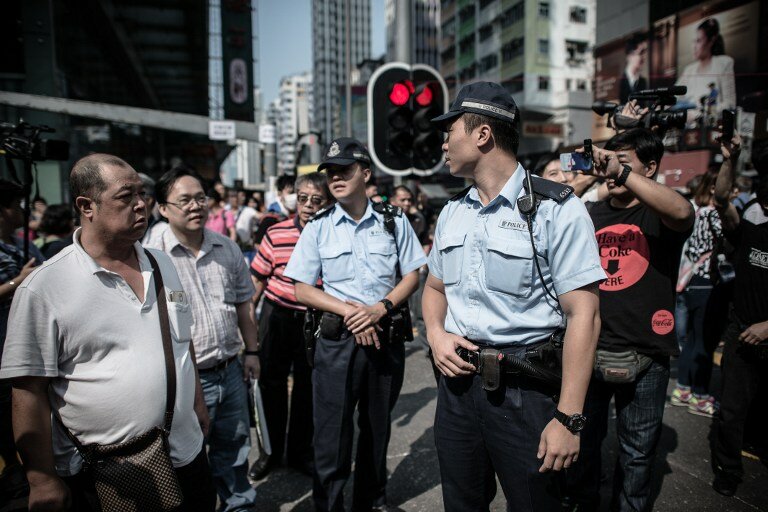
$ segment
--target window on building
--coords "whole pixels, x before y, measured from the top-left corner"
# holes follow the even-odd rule
[[[538,12],[539,16],[540,17],[545,18],[549,18],[549,2],[539,2]]]
[[[570,21],[576,23],[586,23],[587,19],[587,12],[586,8],[577,6],[570,7]]]
[[[502,84],[510,94],[514,94],[519,92],[524,89],[524,75],[520,74],[502,82]]]
[[[579,65],[584,63],[586,59],[586,55],[588,48],[588,43],[584,41],[566,40],[566,46],[567,60],[570,65]]]
[[[525,2],[521,1],[511,7],[502,13],[501,20],[501,25],[503,29],[510,26],[524,18],[524,3]]]
[[[585,91],[588,90],[587,87],[587,81],[585,80],[577,80],[577,90]]]
[[[477,65],[473,64],[467,67],[460,71],[459,76],[460,81],[466,82],[475,78],[476,72],[476,66]]]
[[[454,60],[455,56],[455,46],[450,46],[442,52],[441,53],[441,61],[444,63],[450,62],[450,61]]]
[[[549,77],[545,76],[539,76],[538,79],[538,89],[544,91],[549,90],[550,86],[550,81]]]
[[[480,73],[484,73],[490,71],[498,66],[498,55],[494,53],[485,57],[480,60],[479,71]]]
[[[460,23],[474,17],[475,11],[474,4],[472,3],[462,8],[459,12],[459,17]]]
[[[459,42],[459,52],[463,54],[464,53],[474,48],[475,41],[474,34],[470,34]]]
[[[455,17],[451,17],[450,19],[446,20],[446,22],[442,24],[442,31],[443,37],[452,37],[455,35],[456,27],[456,22]]]
[[[565,83],[566,85],[566,91],[570,91],[571,89],[572,84],[572,80],[570,79],[566,79]]]
[[[518,38],[510,41],[502,46],[502,61],[507,62],[519,56],[522,56],[524,52],[524,38]]]
[[[483,9],[495,1],[496,0],[480,0],[479,3],[479,7],[481,10]]]
[[[483,26],[479,29],[479,41],[481,42],[486,40],[490,38],[493,34],[493,26],[492,24],[488,24]]]
[[[540,54],[544,55],[548,55],[549,53],[549,40],[547,39],[539,39],[538,42],[538,50]]]

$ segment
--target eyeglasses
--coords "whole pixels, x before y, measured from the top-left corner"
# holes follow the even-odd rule
[[[198,196],[191,198],[184,198],[177,202],[168,202],[166,203],[177,207],[182,210],[189,209],[193,203],[200,207],[207,207],[209,198],[205,196]]]
[[[298,194],[297,197],[297,203],[302,205],[306,203],[307,201],[311,201],[312,205],[317,206],[321,206],[325,202],[325,198],[318,196],[309,196],[305,194]]]

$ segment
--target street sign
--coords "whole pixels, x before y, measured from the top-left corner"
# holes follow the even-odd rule
[[[235,122],[231,121],[209,121],[209,139],[215,141],[223,141],[234,140],[236,136]]]

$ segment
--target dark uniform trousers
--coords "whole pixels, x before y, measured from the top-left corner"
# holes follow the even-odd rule
[[[312,460],[312,396],[311,369],[306,359],[302,329],[304,312],[283,307],[265,298],[262,308],[259,326],[261,341],[261,373],[259,381],[272,451],[270,458],[270,465],[278,465],[281,461],[285,445],[287,423],[288,427],[287,459],[289,464],[301,464]],[[290,405],[290,423],[288,419],[288,392],[287,381],[292,368],[293,382]]]
[[[740,482],[743,474],[741,451],[743,445],[745,428],[752,403],[756,397],[768,371],[768,347],[745,344],[739,340],[739,335],[746,328],[731,315],[732,319],[723,335],[725,343],[722,360],[722,389],[719,418],[715,422],[715,434],[712,446],[712,462],[716,473],[735,482]]]
[[[353,417],[357,405],[359,434],[357,447],[352,510],[369,512],[372,507],[386,504],[386,456],[391,430],[391,414],[401,390],[404,374],[404,347],[402,343],[389,344],[386,329],[379,336],[381,348],[358,346],[349,331],[345,330],[339,342],[318,337],[313,375],[315,477],[313,495],[316,511],[343,511],[343,489],[351,471],[351,457],[354,430]]]
[[[483,390],[481,376],[475,375],[439,379],[435,424],[435,438],[441,475],[444,508],[448,512],[487,512],[496,492],[495,474],[497,475],[507,502],[507,510],[540,512],[561,509],[561,496],[562,475],[553,472],[539,473],[542,462],[537,456],[541,433],[554,416],[556,404],[545,388],[527,378],[506,374],[497,390],[490,392]],[[503,351],[518,355],[519,349]]]

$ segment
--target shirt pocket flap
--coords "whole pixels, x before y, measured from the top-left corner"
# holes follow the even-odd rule
[[[339,245],[330,245],[328,246],[324,246],[319,248],[319,254],[321,258],[326,259],[335,258],[343,254],[347,253],[351,253],[351,247],[346,247]]]
[[[494,238],[492,237],[488,239],[487,245],[487,249],[507,256],[531,259],[533,256],[533,250],[530,244],[524,241],[512,240],[500,238]]]
[[[394,243],[380,243],[372,244],[368,246],[368,250],[370,253],[382,255],[391,255],[395,253],[395,248]]]
[[[443,250],[464,245],[466,234],[461,234],[459,235],[454,235],[446,236],[439,238],[438,247],[441,250]]]

